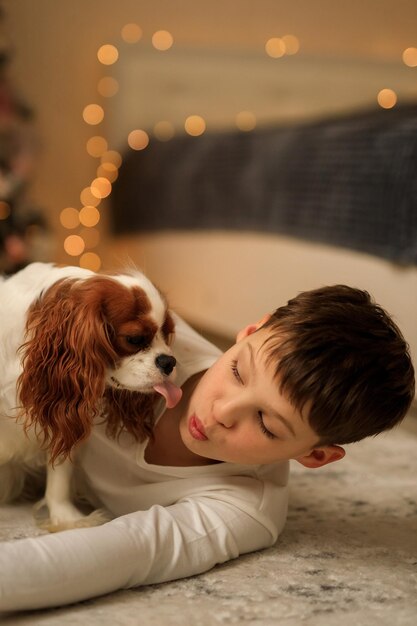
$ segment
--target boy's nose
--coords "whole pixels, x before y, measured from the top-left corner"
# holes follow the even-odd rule
[[[241,417],[244,411],[241,404],[234,401],[223,401],[216,406],[215,414],[216,420],[219,424],[227,428],[232,428]]]

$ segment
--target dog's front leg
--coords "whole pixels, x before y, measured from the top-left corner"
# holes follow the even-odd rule
[[[40,527],[51,532],[56,532],[72,528],[95,526],[104,523],[110,519],[109,515],[103,511],[97,510],[88,515],[84,515],[71,501],[71,484],[73,472],[73,466],[70,460],[66,460],[55,465],[48,464],[45,497],[43,501],[47,506],[49,511],[49,519],[39,523]]]
[[[74,527],[75,523],[84,516],[71,502],[71,483],[73,472],[73,468],[72,464],[68,459],[52,467],[49,463],[47,469],[47,477],[45,497],[45,501],[49,511],[49,515],[50,531]]]

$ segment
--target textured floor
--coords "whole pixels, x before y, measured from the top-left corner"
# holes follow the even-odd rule
[[[349,447],[347,456],[343,461],[318,470],[306,470],[294,463],[291,482],[291,503],[287,525],[276,546],[218,567],[203,575],[175,582],[121,592],[60,609],[0,616],[3,626],[89,625],[222,626],[237,624],[244,626],[301,625],[336,626],[416,626],[417,608],[417,435],[409,429],[403,428]],[[0,507],[0,541],[36,534],[28,507]]]

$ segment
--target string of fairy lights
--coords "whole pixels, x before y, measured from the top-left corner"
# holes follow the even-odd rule
[[[73,260],[77,259],[80,266],[95,271],[99,270],[102,262],[98,250],[100,242],[100,223],[101,215],[100,204],[112,193],[112,184],[117,178],[119,169],[122,163],[122,155],[109,147],[107,139],[97,133],[89,138],[86,145],[86,152],[97,161],[96,177],[80,193],[81,208],[67,207],[60,212],[60,222],[65,231],[72,231],[76,234],[67,234],[64,238],[64,250]],[[296,36],[290,34],[280,37],[272,37],[265,42],[265,54],[274,59],[297,54],[300,48],[300,42]],[[84,107],[82,114],[84,122],[91,127],[97,127],[104,121],[105,110],[102,104],[90,103]],[[151,140],[149,134],[142,128],[131,129],[127,137],[127,145],[134,150],[145,150]],[[104,44],[97,51],[98,61],[103,65],[109,67],[118,61],[120,54],[119,49],[114,44]],[[187,117],[184,121],[184,131],[190,135],[198,137],[206,131],[206,120],[196,113]],[[164,29],[154,32],[150,41],[156,50],[163,52],[169,51],[174,43],[173,35]],[[105,99],[113,97],[119,90],[118,80],[108,74],[100,79],[97,86],[98,94]],[[249,132],[256,127],[257,119],[254,111],[238,111],[235,117],[235,124],[239,130]],[[168,141],[175,135],[175,126],[170,122],[162,119],[153,126],[153,136],[159,141]],[[143,33],[141,27],[134,23],[128,23],[121,30],[121,38],[123,42],[134,45],[142,39]],[[396,92],[389,88],[382,88],[375,97],[380,107],[387,109],[394,107],[398,99]],[[417,48],[409,47],[402,52],[402,60],[408,67],[417,67]]]

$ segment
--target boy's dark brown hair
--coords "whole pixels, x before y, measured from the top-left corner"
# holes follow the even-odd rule
[[[414,372],[408,347],[398,327],[384,310],[374,302],[366,291],[342,285],[337,285],[300,293],[286,305],[277,309],[263,327],[272,331],[265,343],[268,362],[275,363],[275,374],[280,382],[280,387],[295,407],[301,411],[305,405],[309,407],[309,423],[320,439],[317,445],[344,444],[354,442],[391,428],[402,420],[410,406],[415,392]]]

